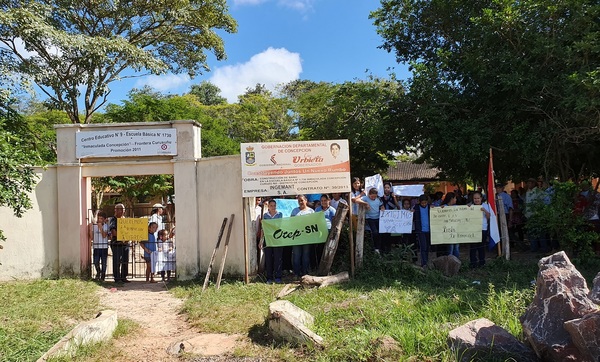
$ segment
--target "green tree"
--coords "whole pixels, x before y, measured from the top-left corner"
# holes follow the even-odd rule
[[[486,155],[490,146],[495,149],[495,168],[501,179],[517,179],[536,174],[557,175],[564,179],[597,172],[600,165],[595,151],[600,144],[600,84],[597,80],[600,67],[599,24],[600,6],[597,1],[571,0],[557,2],[549,0],[502,1],[482,0],[475,1],[455,0],[382,0],[380,8],[371,14],[378,32],[384,39],[383,48],[395,53],[398,61],[411,64],[413,72],[409,93],[413,110],[401,132],[423,151],[423,157],[450,175],[481,179],[485,173]]]
[[[218,60],[226,57],[222,40],[215,31],[236,32],[236,23],[228,13],[225,0],[187,1],[170,0],[152,1],[110,1],[102,0],[91,2],[82,0],[68,1],[59,0],[43,1],[15,0],[0,0],[0,42],[5,46],[0,53],[0,60],[4,70],[11,69],[29,77],[45,94],[53,106],[66,112],[73,123],[91,123],[93,113],[105,103],[110,92],[109,84],[121,78],[126,69],[154,74],[187,72],[192,77],[202,71],[208,70],[206,50],[212,52]],[[83,96],[84,118],[80,119],[79,101]]]
[[[284,86],[282,91],[292,102],[292,110],[297,122],[300,140],[330,139],[348,139],[350,144],[350,157],[352,174],[361,177],[369,176],[386,170],[389,164],[395,157],[395,152],[406,148],[400,143],[399,130],[405,118],[402,111],[405,100],[403,85],[394,79],[372,78],[364,81],[346,82],[342,84],[320,83],[305,81],[295,81]],[[389,108],[392,104],[396,108]]]
[[[221,91],[219,87],[207,81],[204,81],[199,84],[193,85],[192,84],[189,94],[195,95],[200,102],[205,105],[218,105],[227,103],[227,99],[221,96]]]
[[[293,118],[289,113],[290,104],[287,99],[275,96],[261,84],[257,84],[254,88],[247,89],[246,93],[239,96],[238,106],[234,108],[232,116],[231,137],[239,142],[264,142],[287,141],[293,140],[297,136],[291,132],[295,125]]]
[[[29,196],[36,184],[36,177],[33,168],[28,165],[36,164],[37,156],[28,146],[27,142],[23,142],[21,139],[3,127],[7,122],[18,123],[12,119],[16,119],[21,118],[16,112],[6,105],[0,103],[0,206],[5,206],[11,208],[17,217],[22,217],[23,213],[32,206]],[[3,241],[7,239],[0,229],[0,240]]]

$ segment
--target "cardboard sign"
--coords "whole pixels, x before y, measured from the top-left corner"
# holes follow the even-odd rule
[[[365,178],[365,193],[368,194],[368,191],[372,188],[374,188],[378,190],[378,196],[380,197],[384,195],[384,189],[383,180],[380,174],[375,174],[377,175],[370,176]]]
[[[324,213],[319,212],[311,214],[285,218],[261,220],[264,232],[266,245],[270,247],[277,246],[275,247],[322,243],[326,241],[328,234],[327,224],[325,218]]]
[[[420,184],[416,184],[418,185],[396,185],[392,187],[393,189],[393,193],[396,195],[408,197],[417,197],[424,193],[424,185]]]
[[[146,218],[117,218],[117,240],[124,241],[141,241],[148,240],[148,222]]]
[[[379,233],[395,233],[408,234],[412,233],[413,217],[413,213],[409,210],[387,210],[383,211],[380,211],[379,226]]]
[[[431,245],[440,244],[478,243],[482,241],[481,237],[482,229],[482,216],[481,205],[475,205],[473,206],[460,206],[430,207],[430,219],[431,241]]]

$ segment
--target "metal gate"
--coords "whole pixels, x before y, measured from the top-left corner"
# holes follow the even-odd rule
[[[106,247],[101,243],[95,244],[100,248],[94,249],[93,239],[98,231],[97,217],[98,211],[104,211],[107,216],[106,224],[108,224],[108,219],[114,215],[114,205],[109,205],[100,210],[88,210],[87,217],[88,226],[92,231],[92,239],[89,238],[90,229],[88,229],[88,237],[91,258],[89,268],[92,278],[96,280],[114,280],[114,270],[120,264],[115,257],[124,253],[122,260],[126,260],[126,267],[122,268],[126,272],[125,278],[136,280],[145,280],[146,264],[144,257],[144,251],[140,242],[112,243],[109,235]],[[163,229],[168,232],[168,238],[164,241],[157,240],[150,260],[153,272],[155,272],[155,278],[167,280],[176,279],[176,256],[175,225],[173,220],[174,210],[174,205],[170,204],[165,207],[165,212],[162,216]],[[137,206],[132,208],[126,208],[125,217],[132,217],[150,219],[152,206]],[[105,252],[97,249],[105,249]],[[104,275],[100,272],[104,269]],[[102,265],[106,261],[104,267]]]

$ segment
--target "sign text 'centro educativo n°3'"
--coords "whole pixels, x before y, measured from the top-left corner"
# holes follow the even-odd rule
[[[150,156],[177,155],[177,132],[173,127],[168,129],[125,130],[103,131],[81,131],[76,133],[76,158],[97,157],[114,157],[137,156]]]
[[[242,179],[243,197],[296,195],[301,194],[342,193],[350,191],[350,169],[348,140],[321,140],[315,141],[280,142],[260,143],[241,143]]]

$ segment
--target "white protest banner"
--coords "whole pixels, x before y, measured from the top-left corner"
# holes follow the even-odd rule
[[[448,244],[471,243],[481,242],[482,222],[483,214],[482,216],[481,206],[447,206],[445,207],[430,207],[430,218],[431,244]]]
[[[424,185],[420,184],[416,184],[418,185],[395,185],[391,188],[393,188],[393,192],[395,195],[409,197],[417,197],[424,193]]]
[[[380,174],[375,174],[377,175],[366,177],[365,180],[365,193],[368,194],[368,192],[371,188],[375,188],[378,192],[378,196],[380,197],[384,195],[384,189],[383,182],[382,178]]]
[[[125,130],[103,131],[80,131],[76,133],[76,156],[78,159],[90,157],[113,157],[136,156],[150,156],[177,155],[177,131],[173,128],[166,129]]]
[[[409,210],[386,210],[380,211],[379,226],[379,233],[397,233],[408,234],[412,233],[413,216],[413,212]]]
[[[281,142],[259,143],[241,143],[242,178],[242,196],[246,197],[334,193],[350,192],[350,169],[348,140],[320,140],[316,141]]]

